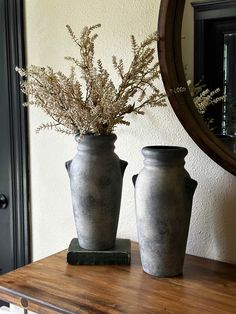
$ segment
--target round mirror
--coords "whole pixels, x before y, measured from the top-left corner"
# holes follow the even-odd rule
[[[236,132],[236,97],[234,85],[236,78],[236,70],[234,66],[233,58],[236,47],[236,6],[235,1],[218,1],[163,0],[161,3],[158,26],[160,37],[158,50],[161,71],[164,84],[171,104],[180,121],[195,142],[216,162],[230,172],[235,175],[236,171],[235,138]]]

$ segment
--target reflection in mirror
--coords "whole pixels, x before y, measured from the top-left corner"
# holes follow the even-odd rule
[[[197,1],[186,0],[182,26],[182,50],[183,62],[185,69],[186,79],[197,110],[212,132],[232,151],[236,154],[236,64],[235,60],[236,56],[236,1],[223,0]]]
[[[225,100],[223,104],[222,127],[222,133],[225,134],[235,135],[236,133],[236,102],[236,64],[235,60],[236,54],[236,33],[225,33],[223,37],[224,52],[223,67],[223,74],[224,88],[223,92],[225,97]]]

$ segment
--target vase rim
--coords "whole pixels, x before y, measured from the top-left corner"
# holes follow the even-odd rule
[[[142,151],[151,151],[155,152],[156,150],[156,152],[167,151],[186,151],[188,150],[184,147],[179,146],[163,145],[149,145],[151,146],[147,146],[143,147]]]
[[[144,157],[144,164],[149,165],[170,164],[174,164],[179,163],[184,164],[184,157],[187,155],[188,151],[185,147],[178,146],[159,145],[155,146],[147,146],[142,149],[142,153]]]

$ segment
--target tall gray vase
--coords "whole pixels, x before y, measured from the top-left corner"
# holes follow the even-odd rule
[[[150,146],[142,148],[142,153],[144,156],[144,167],[139,174],[133,177],[135,188],[136,215],[138,235],[143,270],[149,274],[160,277],[169,277],[178,275],[182,273],[187,240],[190,220],[193,195],[197,185],[196,181],[192,179],[184,168],[184,158],[187,154],[187,149],[182,147],[168,146]]]
[[[76,228],[80,246],[85,249],[92,250],[107,250],[113,248],[115,244],[120,208],[123,175],[128,162],[121,160],[114,152],[114,143],[117,138],[115,134],[108,135],[84,135],[80,140],[77,136],[78,146],[78,150],[73,160],[66,163],[66,167],[69,175],[73,208]]]

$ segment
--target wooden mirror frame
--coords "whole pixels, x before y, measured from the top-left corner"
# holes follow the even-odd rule
[[[199,147],[211,158],[218,164],[232,174],[236,175],[236,156],[231,152],[227,148],[209,129],[202,119],[200,115],[197,111],[194,104],[187,85],[182,58],[181,43],[181,31],[185,0],[161,0],[158,24],[158,31],[160,38],[158,45],[158,50],[161,74],[166,91],[171,105],[177,116],[185,129]],[[177,87],[183,87],[187,90],[183,92],[176,92]]]

